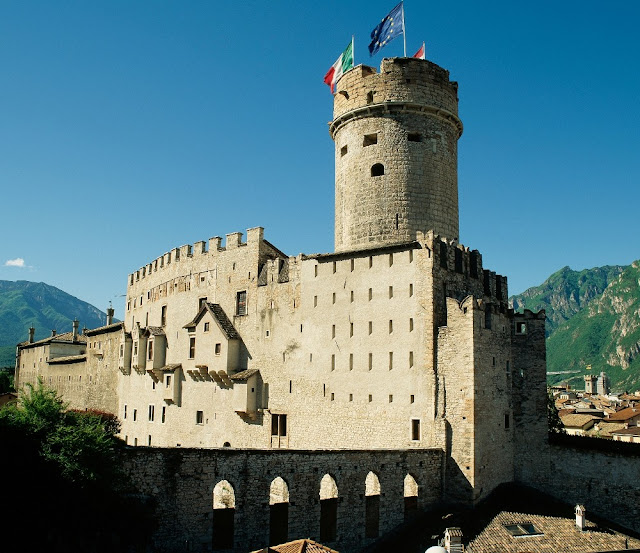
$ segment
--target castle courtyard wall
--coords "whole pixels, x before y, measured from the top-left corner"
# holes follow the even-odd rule
[[[155,550],[165,552],[210,551],[214,532],[213,493],[216,484],[225,480],[233,491],[235,505],[233,551],[249,551],[266,547],[269,540],[270,506],[270,486],[274,479],[281,477],[289,488],[288,535],[292,539],[302,536],[320,541],[320,482],[327,473],[335,480],[338,495],[336,538],[324,544],[345,553],[356,552],[375,538],[365,538],[365,481],[369,472],[373,472],[379,480],[379,535],[385,533],[404,521],[405,479],[409,474],[417,483],[417,509],[435,507],[441,500],[442,454],[441,450],[373,450],[315,451],[285,450],[271,451],[220,449],[211,450],[181,449],[130,448],[126,451],[125,466],[141,493],[154,499],[158,526],[154,538]]]

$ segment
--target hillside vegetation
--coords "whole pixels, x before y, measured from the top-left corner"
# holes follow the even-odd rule
[[[530,288],[521,294],[513,296],[511,300],[513,306],[516,311],[529,309],[535,312],[545,308],[547,317],[546,334],[548,338],[561,325],[570,319],[593,300],[600,297],[611,281],[624,271],[626,266],[615,265],[575,271],[567,266],[554,273],[542,285]]]
[[[107,315],[95,307],[57,288],[44,283],[24,281],[0,281],[0,367],[13,366],[15,359],[15,347],[17,343],[28,339],[28,330],[31,325],[36,329],[35,336],[36,340],[49,336],[52,329],[62,332],[71,331],[73,318],[80,320],[80,327],[94,328],[105,325]]]
[[[550,276],[542,285],[530,289],[510,299],[514,308],[520,310],[527,308],[536,311],[545,308],[547,316],[547,367],[550,383],[568,380],[577,388],[583,388],[583,376],[589,372],[597,374],[604,370],[610,378],[613,391],[635,390],[640,388],[640,262],[636,261],[630,266],[608,266],[580,271],[574,271],[566,267]]]

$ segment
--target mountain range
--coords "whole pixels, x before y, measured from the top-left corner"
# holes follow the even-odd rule
[[[81,327],[95,328],[106,324],[106,314],[90,304],[48,284],[25,281],[8,281],[0,280],[0,367],[13,366],[15,362],[15,347],[17,343],[28,339],[28,330],[31,325],[35,328],[35,340],[42,339],[50,335],[53,329],[62,332],[71,331],[73,318],[78,318]]]
[[[606,372],[611,381],[613,391],[634,391],[640,388],[640,260],[628,266],[608,266],[580,271],[574,271],[566,267],[550,276],[543,284],[510,298],[514,308],[520,310],[527,308],[536,311],[545,308],[547,316],[547,363],[548,379],[551,384],[566,380],[578,389],[583,388],[584,374]]]

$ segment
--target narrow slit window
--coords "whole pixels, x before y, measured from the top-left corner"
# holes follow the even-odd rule
[[[421,142],[421,137],[420,133],[408,133],[408,141],[413,142]]]
[[[348,150],[348,149],[347,145],[343,145],[341,149],[341,157],[347,154]]]

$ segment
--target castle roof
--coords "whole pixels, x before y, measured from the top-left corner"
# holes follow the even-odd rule
[[[184,326],[183,328],[192,329],[196,326],[206,312],[210,313],[227,339],[238,339],[240,338],[239,334],[220,305],[215,303],[204,302],[200,309],[192,321]]]
[[[105,333],[118,331],[122,329],[124,324],[123,322],[118,322],[108,325],[107,325],[93,329],[85,330],[84,333],[85,336],[92,336],[101,334]]]
[[[251,553],[338,553],[337,551],[312,540],[308,539],[301,539],[269,547],[254,551]]]
[[[85,334],[78,334],[75,341],[73,339],[73,332],[65,332],[67,333],[57,334],[37,341],[31,342],[25,341],[18,344],[19,349],[26,349],[52,343],[86,343],[87,340]]]
[[[248,369],[235,374],[231,376],[230,377],[231,380],[238,381],[245,381],[247,380],[252,376],[260,372],[259,371],[258,369],[252,368],[254,369]]]
[[[68,364],[82,362],[86,360],[86,354],[82,354],[78,355],[62,356],[53,358],[48,361],[49,364]]]

